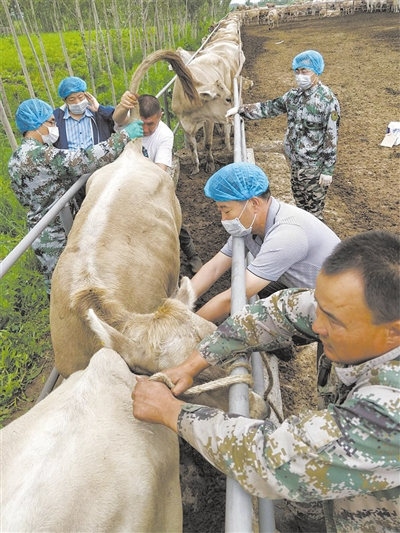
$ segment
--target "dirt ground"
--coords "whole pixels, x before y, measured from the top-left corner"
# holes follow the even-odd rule
[[[330,18],[305,18],[268,30],[267,26],[242,26],[243,51],[246,57],[243,74],[254,82],[253,87],[243,94],[243,103],[253,103],[280,96],[293,86],[294,80],[291,64],[293,56],[307,49],[316,49],[324,55],[326,69],[320,79],[334,91],[341,105],[338,157],[333,182],[328,194],[324,215],[326,222],[342,239],[363,231],[381,229],[399,232],[399,185],[400,147],[386,148],[380,146],[389,122],[399,120],[400,95],[399,78],[399,16],[393,13],[377,12]],[[198,456],[182,445],[182,465],[184,500],[184,533],[224,532],[225,479]],[[190,164],[183,149],[179,154],[181,158],[181,171],[177,191],[182,206],[184,223],[190,232],[203,261],[209,260],[225,243],[227,236],[212,201],[204,197],[203,188],[208,176],[204,171],[204,157],[201,173],[193,177],[189,176]],[[246,145],[254,150],[255,161],[270,178],[272,194],[283,201],[294,204],[290,188],[290,175],[282,151],[283,138],[286,127],[286,116],[246,122]],[[315,383],[315,351],[309,347],[298,350],[295,360],[288,363],[280,362],[280,381],[285,416],[316,406]],[[276,512],[277,526],[280,532],[324,531],[322,524],[301,523],[298,513],[291,513],[292,506],[279,504]],[[221,149],[220,138],[216,135],[214,155],[217,169],[233,161],[232,155]],[[227,275],[199,300],[199,307],[215,294],[228,287],[230,281]],[[182,255],[182,274],[190,276],[185,260]]]
[[[325,221],[342,239],[359,232],[378,228],[399,232],[399,179],[400,147],[388,148],[380,147],[388,123],[399,119],[400,98],[398,61],[399,33],[399,18],[397,14],[377,12],[322,19],[305,18],[268,30],[268,26],[246,26],[242,28],[243,49],[246,57],[243,74],[255,83],[243,96],[244,103],[256,102],[283,95],[294,83],[291,62],[294,55],[309,48],[319,50],[324,55],[326,66],[322,79],[336,94],[340,102],[342,114],[340,127],[338,160],[332,186],[329,191],[325,211]],[[225,502],[225,477],[214,469],[186,444],[181,442],[181,470],[184,507],[184,533],[219,533],[224,531]],[[177,192],[182,207],[184,224],[191,233],[203,262],[209,260],[228,239],[213,202],[204,197],[203,188],[209,176],[204,171],[204,156],[200,174],[190,177],[190,164],[184,149],[178,153],[182,162]],[[246,145],[254,150],[255,162],[264,169],[270,180],[273,196],[294,204],[290,190],[289,171],[282,153],[282,142],[286,126],[286,117],[246,122]],[[315,382],[315,351],[313,347],[298,349],[295,359],[287,363],[279,362],[281,391],[285,417],[316,405]],[[281,533],[324,531],[323,525],[302,522],[292,506],[280,502],[276,508],[277,527]],[[232,154],[223,150],[220,138],[216,134],[214,154],[217,168],[233,161]],[[214,295],[228,287],[231,281],[226,274],[198,303],[199,307]],[[35,398],[43,387],[44,376],[27,390],[27,397]],[[182,263],[181,274],[191,276],[185,257],[181,255]],[[24,404],[14,418],[33,404]]]

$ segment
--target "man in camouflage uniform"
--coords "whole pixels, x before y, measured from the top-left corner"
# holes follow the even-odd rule
[[[59,138],[52,107],[39,99],[29,99],[20,105],[16,114],[16,125],[24,137],[21,144],[9,160],[8,168],[11,179],[11,185],[20,203],[28,209],[27,218],[28,230],[32,229],[46,213],[63,195],[81,175],[91,173],[116,159],[130,140],[143,135],[141,121],[133,123],[120,132],[113,135],[107,140],[87,149],[79,149],[75,151],[54,148],[52,144]],[[32,244],[33,249],[40,262],[42,272],[45,278],[46,290],[50,293],[51,276],[60,255],[66,244],[66,234],[60,219],[57,217]]]
[[[297,206],[310,212],[323,221],[322,211],[324,207],[326,192],[332,181],[332,177],[336,160],[338,132],[340,117],[340,108],[339,103],[333,92],[319,81],[319,75],[324,71],[324,62],[321,54],[310,49],[296,56],[293,60],[292,67],[295,72],[298,88],[293,88],[281,97],[259,103],[244,105],[230,109],[226,116],[231,116],[237,112],[243,117],[250,119],[272,118],[287,113],[288,125],[284,141],[285,153],[290,162],[291,168],[291,185],[294,198]]]
[[[177,400],[163,384],[140,378],[132,395],[134,416],[142,420],[164,424],[175,431],[193,446],[217,468],[238,481],[245,490],[255,496],[272,499],[286,499],[299,502],[324,501],[331,510],[332,523],[327,520],[329,532],[391,533],[400,531],[399,508],[399,390],[400,386],[399,363],[400,358],[399,273],[400,238],[383,230],[357,235],[341,243],[325,262],[317,280],[315,292],[307,289],[287,289],[247,307],[224,322],[213,334],[204,339],[185,363],[166,372],[176,386],[171,390],[177,396],[192,385],[193,376],[211,364],[221,364],[253,351],[271,351],[295,335],[322,341],[326,356],[332,364],[331,373],[338,381],[338,389],[325,409],[305,412],[289,417],[277,428],[270,420],[260,421]]]

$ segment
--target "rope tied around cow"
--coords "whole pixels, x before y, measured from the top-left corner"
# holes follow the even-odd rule
[[[192,387],[185,391],[185,395],[193,396],[203,392],[214,390],[221,388],[230,386],[234,384],[243,383],[247,384],[251,389],[253,386],[253,377],[249,374],[239,374],[237,375],[229,376],[196,386]],[[159,372],[152,375],[149,379],[151,381],[159,381],[165,384],[168,388],[173,389],[174,384],[167,375],[161,372]],[[251,372],[251,366],[247,363],[235,363],[229,367],[229,372],[236,368],[244,368]]]

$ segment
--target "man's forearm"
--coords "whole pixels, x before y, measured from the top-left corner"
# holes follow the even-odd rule
[[[230,296],[231,292],[228,290],[215,296],[208,302],[204,305],[197,311],[197,315],[207,320],[215,323],[224,320],[229,316],[230,310],[231,300]]]
[[[115,109],[113,114],[113,118],[114,122],[120,126],[126,125],[128,122],[129,117],[130,113],[130,110],[125,108],[120,104],[118,104]]]

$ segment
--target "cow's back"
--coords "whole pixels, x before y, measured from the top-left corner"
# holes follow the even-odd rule
[[[87,325],[86,310],[93,307],[102,318],[122,316],[124,312],[152,313],[160,304],[162,299],[172,295],[177,286],[179,271],[179,234],[181,222],[181,212],[171,177],[139,152],[141,144],[129,143],[122,155],[116,161],[93,174],[88,183],[88,192],[68,237],[68,243],[59,260],[52,278],[50,322],[53,346],[57,368],[65,378],[73,372],[86,367],[90,358],[101,346]]]
[[[120,356],[112,350],[103,349],[93,357],[86,371],[76,373],[31,410],[1,431],[2,453],[2,530],[6,532],[52,532],[113,531],[168,532],[181,530],[182,517],[179,478],[179,450],[177,436],[171,431],[161,426],[139,422],[132,415],[131,393],[136,379]]]

